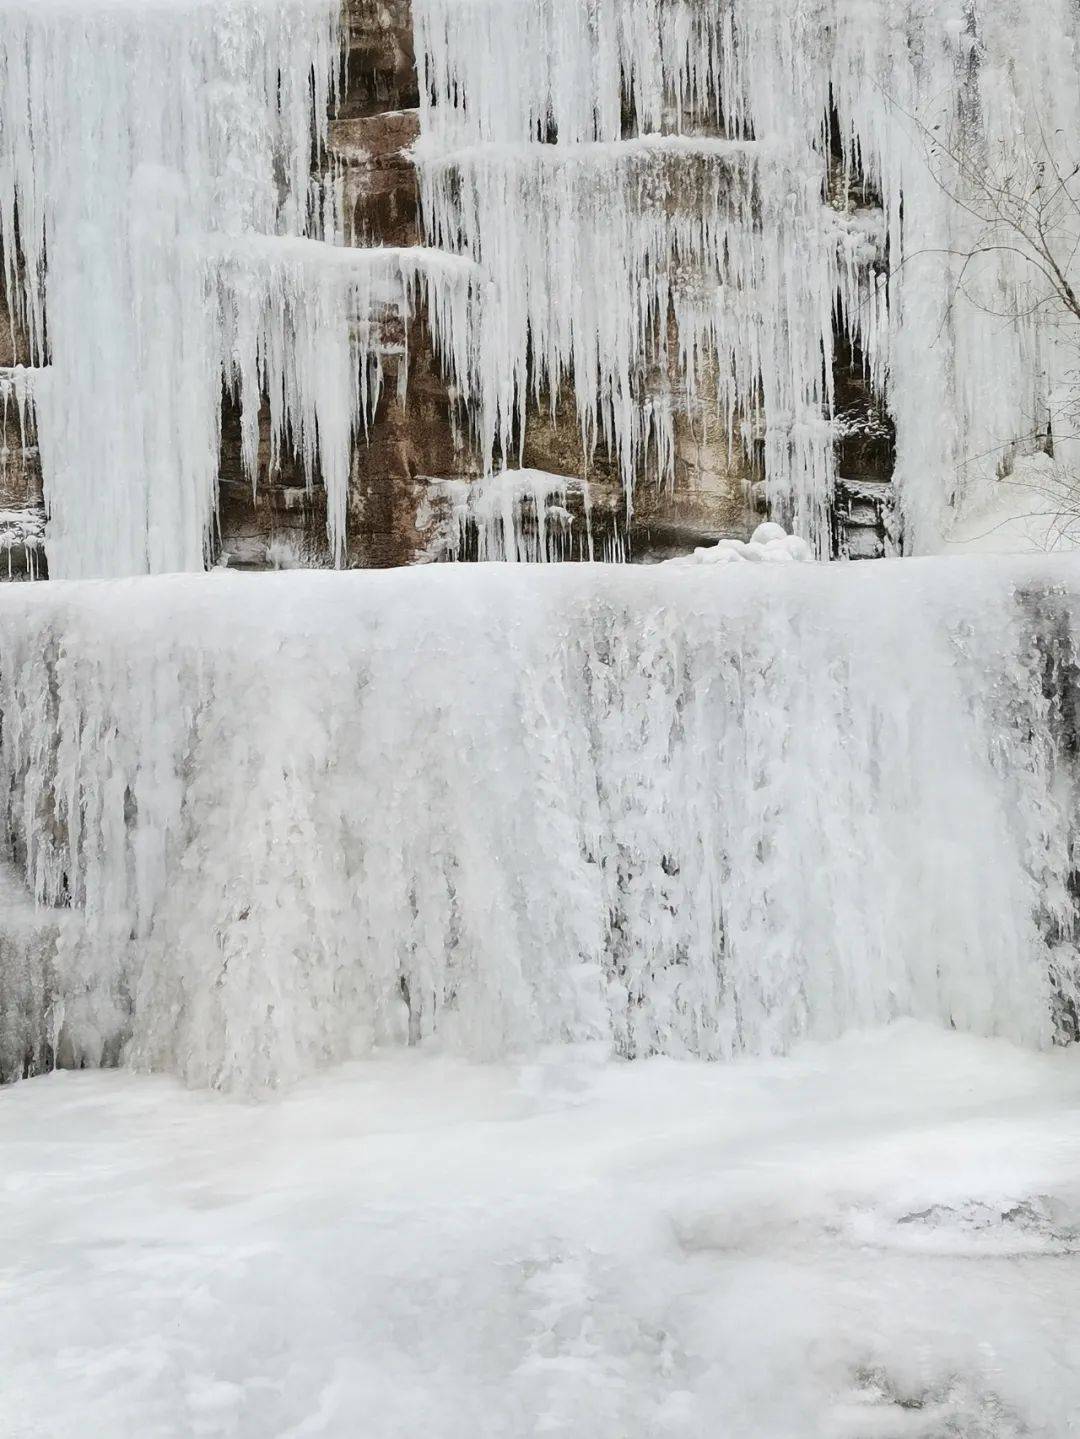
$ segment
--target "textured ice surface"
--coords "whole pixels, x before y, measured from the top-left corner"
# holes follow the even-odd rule
[[[721,1066],[656,1059],[633,1065],[607,1064],[602,1047],[546,1051],[528,1064],[474,1066],[443,1055],[385,1054],[310,1081],[270,1103],[244,1104],[124,1072],[50,1075],[0,1092],[1,1185],[0,1430],[48,1439],[192,1438],[532,1439],[1067,1439],[1080,1409],[1080,1358],[1075,1341],[1080,1207],[1080,1049],[1033,1055],[1009,1045],[902,1024],[888,1032],[800,1048],[793,1058]]]
[[[69,911],[37,907],[13,865],[0,866],[0,1057],[0,1085],[16,1080],[47,1066],[49,1052],[58,1050],[59,1032],[63,1022],[62,1001],[58,995],[55,968],[71,917]]]
[[[107,1062],[123,1040],[134,1061],[221,1086],[277,1084],[380,1043],[435,1040],[472,1055],[497,1055],[540,1041],[603,1037],[622,1054],[725,1056],[785,1050],[792,1042],[908,1015],[1040,1046],[1075,1027],[1076,640],[1080,585],[1074,561],[954,560],[891,561],[869,567],[745,563],[654,567],[443,565],[383,574],[194,577],[29,587],[0,592],[0,786],[15,853],[42,902],[75,908],[75,928],[53,969],[67,1061]]]

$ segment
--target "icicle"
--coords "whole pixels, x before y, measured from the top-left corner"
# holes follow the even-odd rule
[[[449,505],[449,515],[426,551],[429,558],[457,561],[466,555],[475,555],[476,560],[516,563],[552,563],[572,559],[592,561],[595,557],[592,525],[590,487],[587,481],[530,469],[518,469],[476,480],[436,480],[429,482],[429,498]],[[582,517],[579,525],[569,507],[570,495],[580,497]]]
[[[318,473],[326,487],[328,536],[336,563],[343,560],[352,447],[358,433],[368,425],[378,403],[382,381],[383,325],[392,320],[405,327],[418,305],[427,313],[438,357],[458,391],[471,390],[470,357],[463,339],[476,328],[482,287],[476,267],[466,259],[421,248],[346,249],[311,240],[249,236],[219,243],[207,252],[208,276],[218,284],[224,332],[219,349],[228,359],[223,378],[241,401],[243,460],[249,475],[258,473],[260,399],[269,396],[272,469],[285,447],[300,457],[310,486]]]
[[[484,456],[494,464],[514,456],[526,401],[571,379],[587,452],[598,440],[610,443],[628,488],[650,469],[671,479],[671,407],[697,404],[715,387],[720,413],[750,446],[762,432],[772,507],[824,552],[834,483],[831,377],[835,326],[846,325],[897,422],[899,497],[909,549],[938,547],[959,508],[1020,451],[1074,431],[1071,321],[1013,226],[987,202],[986,181],[1007,180],[1013,208],[1056,191],[1048,220],[1058,255],[1068,268],[1080,237],[1080,189],[1065,138],[1080,133],[1079,18],[1072,0],[1050,0],[1034,26],[1024,11],[983,0],[869,0],[863,4],[785,0],[520,0],[415,0],[414,15],[423,79],[421,165],[426,223],[434,241],[475,256],[492,274],[494,295],[475,368],[484,382]],[[754,177],[735,201],[703,157],[710,134],[754,145]],[[861,211],[845,193],[856,178],[865,199]],[[678,354],[662,353],[672,315]]]
[[[413,0],[413,19],[422,70],[421,111],[424,129],[458,143],[469,140],[527,143],[555,135],[562,144],[622,139],[625,97],[640,133],[658,130],[668,118],[678,128],[685,113],[717,114],[723,92],[733,90],[738,63],[734,50],[731,0],[703,4],[698,0],[533,0],[509,5],[503,0]]]
[[[0,403],[3,425],[5,431],[9,420],[10,406],[14,404],[22,441],[25,447],[27,438],[28,424],[32,420],[36,399],[48,382],[48,370],[23,366],[0,368]]]
[[[183,0],[165,5],[126,0],[74,5],[65,0],[1,0],[0,16],[0,224],[10,305],[38,360],[48,347],[56,403],[40,419],[41,456],[50,521],[47,542],[51,573],[58,576],[103,575],[202,567],[216,494],[221,361],[214,295],[198,252],[206,235],[302,234],[307,226],[312,140],[324,142],[337,59],[338,0]]]

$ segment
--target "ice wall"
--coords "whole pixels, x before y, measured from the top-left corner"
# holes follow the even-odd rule
[[[414,0],[424,133],[417,153],[431,238],[475,256],[491,275],[494,295],[479,344],[486,446],[505,460],[516,452],[526,398],[563,387],[573,396],[587,451],[599,440],[611,444],[628,484],[643,474],[672,479],[674,412],[715,404],[749,448],[763,435],[772,507],[824,552],[835,473],[831,371],[837,328],[855,338],[898,423],[898,490],[908,549],[936,548],[968,494],[1020,450],[1043,444],[1051,427],[1066,442],[1057,459],[1069,463],[1076,325],[1040,245],[1045,240],[1069,277],[1080,237],[1075,141],[1080,132],[1079,16],[1073,0],[1048,0],[1033,23],[1030,7],[988,0],[539,0]]]
[[[0,1085],[44,1070],[55,1058],[64,1059],[59,1039],[65,1015],[56,965],[63,964],[63,944],[74,917],[65,909],[36,906],[15,866],[8,863],[0,865],[0,904],[3,918],[0,924]],[[99,1059],[115,1061],[126,1018],[113,1013],[106,1024],[114,1045],[110,1054],[104,1040],[96,1052]]]
[[[193,1084],[276,1084],[377,1043],[438,1042],[484,1057],[543,1040],[603,1038],[620,1053],[730,1057],[910,1014],[1039,1046],[1076,1025],[1076,758],[1080,581],[1066,564],[926,560],[858,567],[734,563],[633,569],[591,566],[430,566],[378,575],[208,576],[96,584],[11,587],[0,593],[3,830],[41,903],[71,911],[64,943],[31,971],[67,1061],[129,1060],[178,1072]],[[5,997],[20,988],[4,945]]]

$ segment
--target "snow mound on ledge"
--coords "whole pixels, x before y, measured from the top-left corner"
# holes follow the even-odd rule
[[[742,562],[783,564],[813,562],[815,557],[809,544],[801,537],[788,534],[779,524],[769,522],[758,526],[748,543],[731,537],[722,539],[716,545],[696,548],[691,556],[679,557],[663,563],[672,566],[730,564]]]

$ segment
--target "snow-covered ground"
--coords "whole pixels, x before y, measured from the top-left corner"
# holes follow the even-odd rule
[[[600,1048],[554,1049],[523,1065],[478,1065],[436,1054],[397,1053],[337,1069],[262,1104],[184,1090],[173,1079],[120,1072],[56,1073],[0,1092],[0,1435],[105,1439],[205,1436],[468,1439],[546,1435],[590,1439],[760,1439],[1063,1436],[1080,1430],[1080,1257],[1080,1050],[1038,1054],[907,1022],[768,1061],[611,1063]]]
[[[1039,453],[1017,458],[1008,477],[990,479],[982,478],[971,485],[966,509],[941,548],[946,554],[1011,554],[1070,553],[1080,547],[1080,515],[1074,469],[1043,454]]]

